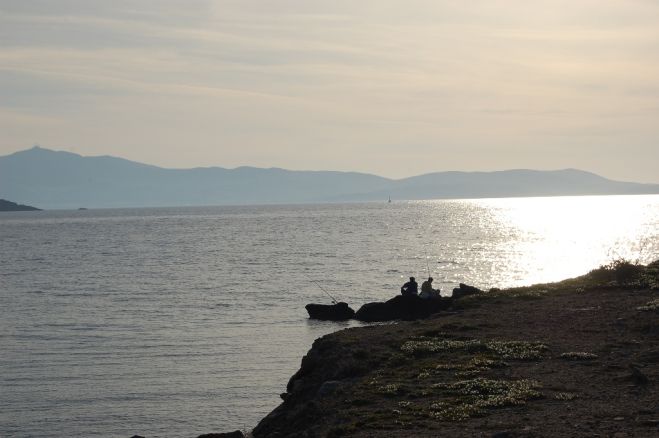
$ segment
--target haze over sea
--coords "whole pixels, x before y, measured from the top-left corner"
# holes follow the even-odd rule
[[[279,403],[286,384],[316,337],[357,323],[329,323],[307,320],[304,304],[331,302],[314,281],[356,309],[364,303],[393,297],[410,274],[423,279],[430,273],[444,293],[463,282],[485,289],[552,281],[580,275],[595,267],[621,257],[646,262],[659,258],[659,196],[607,196],[427,201],[355,204],[55,211],[0,214],[0,437],[112,436],[187,437],[209,432],[250,428]]]

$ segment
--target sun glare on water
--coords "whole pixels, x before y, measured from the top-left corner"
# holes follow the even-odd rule
[[[594,196],[586,197],[526,198],[521,203],[519,199],[498,199],[469,201],[488,207],[492,214],[490,219],[500,227],[520,237],[506,241],[499,250],[508,264],[504,269],[523,274],[527,284],[554,281],[581,275],[598,266],[620,258],[647,263],[659,257],[659,196],[646,196],[647,202],[640,203],[631,196]]]

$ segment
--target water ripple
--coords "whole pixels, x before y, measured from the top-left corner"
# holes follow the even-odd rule
[[[408,276],[433,276],[444,292],[463,282],[486,288],[528,284],[576,276],[617,256],[648,261],[659,256],[659,196],[623,196],[619,197],[542,198],[465,201],[423,201],[375,204],[108,210],[79,212],[48,212],[22,217],[0,215],[0,242],[10,242],[0,253],[0,387],[0,436],[193,436],[206,432],[250,427],[282,401],[278,397],[315,337],[359,323],[332,323],[308,320],[302,306],[310,302],[329,303],[331,299],[317,285],[356,308],[363,303],[391,298]]]

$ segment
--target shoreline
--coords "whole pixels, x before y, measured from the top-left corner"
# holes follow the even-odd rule
[[[323,437],[466,436],[641,436],[655,436],[659,430],[659,395],[657,391],[659,354],[659,261],[642,267],[619,261],[583,276],[554,283],[507,289],[465,297],[454,304],[453,308],[420,320],[346,329],[318,338],[302,360],[300,369],[289,380],[281,405],[260,421],[251,433],[252,437]]]

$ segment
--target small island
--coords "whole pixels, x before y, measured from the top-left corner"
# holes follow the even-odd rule
[[[0,212],[23,211],[41,211],[41,209],[34,207],[26,205],[18,204],[17,203],[2,199],[0,199]]]

